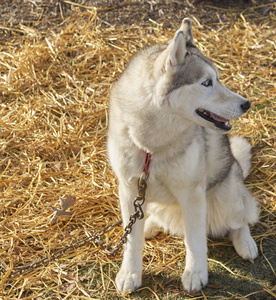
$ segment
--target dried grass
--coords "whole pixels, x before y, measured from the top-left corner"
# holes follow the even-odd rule
[[[130,57],[146,44],[161,43],[173,35],[174,30],[163,30],[161,25],[155,24],[146,28],[135,26],[128,28],[101,28],[94,11],[88,16],[84,14],[64,21],[59,32],[49,31],[45,36],[33,29],[23,26],[19,29],[11,30],[11,39],[1,44],[0,63],[0,89],[1,93],[0,116],[0,231],[0,254],[1,276],[0,299],[64,299],[113,298],[116,292],[113,280],[121,257],[108,257],[92,243],[66,254],[61,258],[21,276],[9,279],[9,274],[18,267],[29,264],[73,243],[120,218],[116,180],[108,164],[106,152],[106,137],[109,86],[124,68]],[[253,107],[248,114],[235,123],[235,131],[247,137],[255,148],[252,171],[246,183],[260,202],[261,226],[253,230],[254,238],[261,244],[267,239],[276,237],[276,188],[275,184],[276,162],[275,139],[276,135],[275,62],[275,20],[273,14],[258,25],[248,22],[242,18],[229,28],[222,24],[215,30],[203,28],[199,23],[194,22],[194,35],[201,50],[214,60],[221,73],[222,79],[229,87],[245,96],[253,103]],[[162,235],[147,243],[145,250],[145,274],[151,274],[172,271],[185,254],[182,239]],[[78,201],[70,210],[74,213],[55,225],[50,224],[53,214],[51,206],[58,207],[58,196],[75,195]],[[118,227],[106,235],[107,242],[123,230]],[[228,245],[226,240],[219,241],[210,240],[210,246]],[[141,289],[146,289],[158,300],[158,293],[147,286]],[[269,289],[268,294],[272,295],[275,291]],[[194,299],[204,299],[205,294]],[[275,274],[268,256],[267,260]]]

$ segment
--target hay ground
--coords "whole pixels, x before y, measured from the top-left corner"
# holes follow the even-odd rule
[[[65,254],[60,258],[23,275],[10,278],[10,273],[20,267],[34,262],[81,239],[120,218],[116,180],[109,166],[106,151],[106,132],[108,125],[108,97],[111,84],[123,70],[130,57],[145,45],[164,42],[173,35],[175,28],[163,28],[161,24],[149,22],[148,26],[112,27],[103,28],[94,9],[65,20],[44,35],[39,30],[23,25],[7,31],[9,35],[0,45],[0,90],[1,94],[0,115],[0,264],[1,276],[0,299],[153,299],[181,299],[189,297],[182,289],[180,279],[184,264],[185,250],[182,239],[161,234],[145,244],[143,287],[132,295],[118,296],[113,280],[121,262],[121,255],[109,257],[92,243]],[[252,110],[234,124],[234,132],[247,137],[254,147],[253,167],[246,183],[260,203],[260,222],[252,228],[253,237],[257,241],[260,254],[254,264],[242,261],[235,253],[231,244],[227,239],[209,239],[209,257],[210,285],[200,293],[193,295],[193,299],[276,299],[276,185],[276,149],[275,48],[275,16],[271,13],[258,24],[241,16],[231,24],[221,23],[214,29],[204,27],[194,19],[194,35],[198,46],[206,55],[212,58],[220,71],[223,83],[252,102]],[[75,205],[70,208],[72,215],[64,217],[56,224],[51,223],[54,213],[51,206],[59,208],[59,197],[65,198],[69,193],[77,198]],[[122,229],[118,226],[105,236],[107,241],[116,240]]]

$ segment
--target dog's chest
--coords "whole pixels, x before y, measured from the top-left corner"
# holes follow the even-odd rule
[[[174,189],[189,189],[199,184],[205,184],[205,170],[206,162],[205,164],[204,146],[203,146],[195,140],[185,149],[172,156],[168,155],[164,156],[153,155],[150,167],[149,173],[147,197],[150,201],[175,201],[173,194],[174,194]]]

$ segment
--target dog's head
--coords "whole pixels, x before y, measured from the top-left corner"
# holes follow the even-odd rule
[[[230,120],[239,117],[250,108],[250,102],[239,95],[231,91],[220,82],[218,72],[213,63],[200,52],[194,45],[192,29],[190,20],[185,17],[181,26],[169,44],[163,55],[163,66],[160,71],[162,74],[156,86],[156,98],[159,104],[165,103],[178,113],[183,113],[183,117],[202,126],[216,130],[225,133],[229,132],[231,128]]]

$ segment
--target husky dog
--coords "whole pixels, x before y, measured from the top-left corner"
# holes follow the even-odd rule
[[[148,217],[137,221],[127,238],[121,268],[116,278],[116,285],[120,292],[128,290],[133,291],[142,285],[142,255],[145,238],[151,238],[157,234],[157,230],[161,228],[166,232],[184,237],[186,249],[186,264],[182,279],[183,288],[187,291],[199,290],[208,282],[207,259],[207,235],[220,236],[228,233],[238,254],[245,259],[254,260],[258,253],[257,246],[250,234],[249,224],[257,221],[258,217],[256,201],[242,182],[250,170],[250,144],[241,137],[228,138],[227,134],[231,128],[229,120],[239,117],[249,109],[250,102],[228,89],[220,82],[218,72],[212,62],[199,51],[194,44],[191,23],[186,17],[173,39],[166,44],[147,47],[138,53],[131,61],[126,69],[112,88],[110,106],[110,122],[108,138],[108,148],[111,165],[119,180],[119,195],[124,227],[128,224],[130,215],[134,212],[133,201],[137,193],[137,181],[143,170],[145,153],[151,153],[146,201],[143,208]]]

